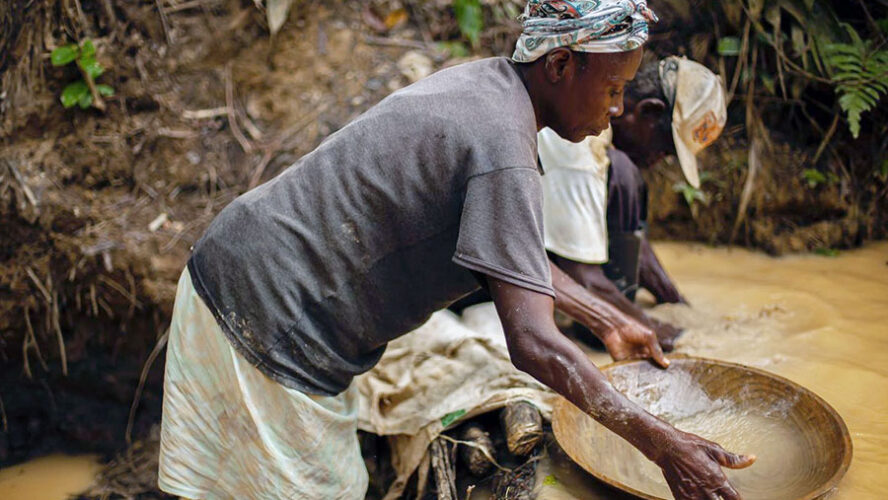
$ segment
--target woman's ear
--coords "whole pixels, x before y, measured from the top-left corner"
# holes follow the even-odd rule
[[[545,74],[549,82],[553,84],[560,82],[569,70],[571,63],[577,64],[574,55],[569,49],[561,47],[551,51],[546,55],[545,66]]]
[[[658,98],[650,97],[642,100],[636,104],[634,112],[640,117],[650,119],[658,120],[662,113],[666,111],[667,107],[665,102]]]

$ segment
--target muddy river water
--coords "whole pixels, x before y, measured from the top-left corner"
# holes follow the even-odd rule
[[[678,352],[736,362],[768,370],[797,382],[823,397],[846,421],[854,446],[854,458],[846,475],[831,500],[888,499],[888,324],[888,243],[879,243],[835,257],[808,255],[774,258],[740,249],[714,249],[697,245],[669,243],[656,245],[657,253],[694,308],[661,305],[651,313],[688,329],[678,344]],[[541,499],[602,499],[623,498],[595,484],[556,450],[537,474]],[[597,363],[607,364],[607,355],[593,355]]]
[[[782,375],[814,391],[832,405],[845,420],[854,442],[854,457],[849,470],[832,500],[883,499],[888,495],[888,295],[888,243],[871,244],[859,250],[842,252],[838,257],[807,255],[774,258],[741,249],[716,249],[694,244],[666,243],[655,245],[659,256],[693,307],[660,306],[651,313],[688,329],[678,345],[679,352],[747,364]],[[0,499],[55,500],[88,485],[96,469],[92,458],[55,457],[0,471]],[[579,470],[553,445],[550,457],[541,463],[538,473],[538,499],[612,499],[625,497],[602,487]],[[609,358],[602,354],[592,354],[597,364],[608,364]]]

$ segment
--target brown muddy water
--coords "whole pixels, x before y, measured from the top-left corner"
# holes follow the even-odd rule
[[[849,470],[831,500],[883,499],[888,491],[888,376],[888,243],[872,244],[858,250],[842,252],[838,257],[806,255],[775,258],[741,249],[715,249],[693,244],[665,243],[655,245],[660,259],[694,307],[659,306],[651,313],[688,329],[678,344],[678,352],[746,364],[782,375],[817,393],[838,411],[848,426],[854,445],[854,457]],[[0,499],[59,500],[89,485],[97,468],[92,457],[47,457],[0,471]],[[576,467],[553,444],[549,457],[540,464],[537,481],[537,498],[555,500],[628,498],[602,486]],[[601,366],[611,361],[605,354],[591,354]],[[765,462],[754,465],[765,469]]]
[[[0,497],[4,500],[63,500],[88,488],[93,482],[94,477],[101,467],[96,456],[76,456],[54,455],[33,460],[23,464],[7,467],[0,470]]]
[[[735,362],[761,368],[793,380],[823,397],[846,420],[855,450],[849,470],[831,500],[883,499],[888,491],[888,377],[888,243],[871,244],[859,250],[843,252],[839,257],[804,255],[775,258],[741,249],[714,249],[692,244],[665,243],[656,245],[657,253],[694,308],[672,305],[656,307],[651,314],[688,329],[678,343],[677,352]],[[538,472],[538,498],[560,500],[625,498],[599,485],[571,463],[556,447]],[[776,474],[784,464],[759,461],[753,468],[771,467]],[[607,355],[593,354],[596,363],[608,364]],[[728,436],[726,445],[741,445],[735,436]]]

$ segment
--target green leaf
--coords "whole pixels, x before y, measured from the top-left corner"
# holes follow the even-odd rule
[[[826,183],[827,179],[825,175],[819,171],[815,169],[805,169],[802,174],[803,178],[807,181],[810,188],[815,188],[817,185]]]
[[[461,409],[447,414],[443,417],[441,419],[442,426],[445,428],[449,426],[467,413],[465,409]]]
[[[84,72],[88,74],[91,78],[95,79],[96,78],[105,72],[105,69],[97,62],[95,58],[87,58],[81,57],[78,61],[78,65],[82,68]]]
[[[64,46],[58,47],[51,52],[51,63],[55,66],[62,66],[68,64],[76,59],[80,53],[79,47],[75,44],[69,44]]]
[[[469,51],[463,43],[459,41],[448,41],[444,42],[437,43],[438,49],[448,53],[449,57],[454,58],[461,58],[469,56]]]
[[[558,480],[557,479],[554,475],[550,474],[545,477],[543,481],[543,485],[548,486],[554,486],[558,484]]]
[[[95,56],[96,51],[95,47],[93,43],[90,39],[87,39],[82,42],[81,47],[81,57],[85,57],[87,58]]]
[[[96,86],[96,88],[99,94],[103,96],[113,96],[115,93],[114,89],[110,86],[105,84],[100,84]]]
[[[93,97],[91,93],[87,92],[86,94],[81,95],[79,101],[78,99],[78,104],[81,109],[88,109],[93,102]]]
[[[693,207],[694,203],[698,201],[704,204],[708,203],[706,194],[702,191],[684,182],[680,182],[673,185],[673,191],[681,194],[685,200],[689,207]]]
[[[840,250],[826,247],[821,247],[814,250],[815,254],[827,257],[838,257],[840,254]]]
[[[776,81],[774,77],[768,74],[762,73],[761,76],[761,80],[764,86],[769,93],[776,96]]]
[[[888,180],[888,158],[886,158],[882,163],[877,173],[877,177],[879,177],[883,182],[887,180]]]
[[[480,34],[483,28],[483,14],[480,0],[455,0],[453,6],[459,28],[463,36],[470,41],[471,45],[475,48],[479,46]]]
[[[741,46],[741,40],[737,37],[722,37],[718,42],[717,50],[720,55],[725,56],[737,56],[740,54]]]
[[[80,102],[84,95],[89,95],[89,88],[83,80],[78,80],[68,85],[63,90],[60,99],[64,108],[69,108]]]

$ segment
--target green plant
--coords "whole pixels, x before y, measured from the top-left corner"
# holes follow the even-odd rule
[[[831,172],[824,173],[818,170],[809,168],[802,171],[802,176],[806,182],[807,180],[808,186],[812,189],[822,184],[835,184],[839,182],[839,178],[835,173]]]
[[[825,175],[819,171],[815,169],[805,169],[802,173],[802,177],[806,180],[810,188],[814,188],[819,185],[827,183],[827,179]]]
[[[702,202],[704,205],[708,203],[708,198],[705,192],[692,186],[686,182],[682,181],[673,185],[673,191],[681,194],[688,205],[688,206],[693,208],[696,202]]]
[[[451,58],[461,58],[469,56],[469,52],[463,42],[457,41],[447,41],[445,42],[440,42],[436,45],[438,49],[447,53]]]
[[[483,30],[483,13],[480,0],[456,0],[452,3],[457,22],[461,33],[470,43],[472,47],[476,49],[479,47],[481,30]]]
[[[99,109],[104,109],[104,104],[100,96],[114,96],[114,90],[111,86],[104,84],[96,84],[95,80],[106,71],[96,59],[96,49],[91,40],[87,39],[78,44],[70,44],[58,47],[51,52],[51,63],[55,66],[63,66],[75,62],[83,78],[70,83],[63,89],[60,100],[65,109],[78,105],[83,109],[93,106]]]
[[[827,257],[838,257],[840,254],[840,250],[826,247],[820,247],[814,250],[815,254]]]
[[[883,160],[878,170],[874,174],[877,178],[884,182],[888,181],[888,157],[884,160]]]
[[[836,91],[839,96],[839,105],[846,114],[851,132],[854,138],[859,137],[861,125],[861,114],[874,108],[884,94],[888,93],[888,50],[878,50],[872,40],[864,41],[853,27],[847,24],[843,24],[851,39],[852,43],[831,43],[824,46],[824,59],[831,71],[831,80],[836,86]]]
[[[718,54],[724,56],[737,56],[741,54],[741,40],[737,37],[723,37],[719,39],[717,49]]]

